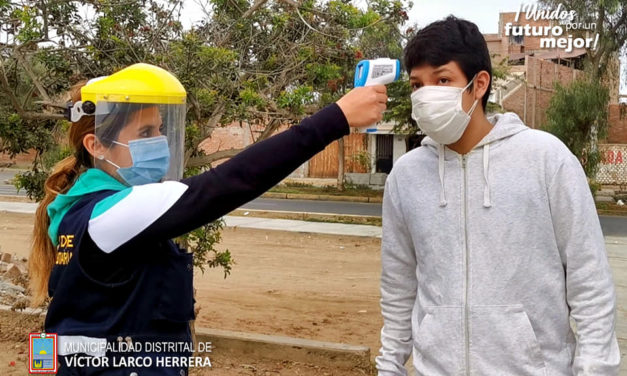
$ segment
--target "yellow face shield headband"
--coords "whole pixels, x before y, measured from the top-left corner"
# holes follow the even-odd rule
[[[182,177],[183,167],[186,103],[186,91],[176,77],[164,69],[148,64],[135,64],[108,76],[91,80],[81,88],[81,101],[69,105],[65,115],[74,123],[86,116],[93,116],[95,141],[93,153],[94,159],[94,167],[102,169],[114,176],[119,175],[108,166],[116,166],[122,172],[146,162],[140,154],[120,145],[152,145],[152,141],[157,140],[164,150],[155,150],[164,155],[169,155],[170,163],[164,179],[178,180]]]
[[[67,118],[74,122],[86,115],[93,115],[100,102],[115,103],[127,103],[165,105],[184,105],[186,101],[186,91],[176,77],[169,72],[159,67],[148,64],[141,63],[132,65],[109,76],[100,77],[90,80],[81,90],[81,101],[73,104],[69,104],[66,113]]]

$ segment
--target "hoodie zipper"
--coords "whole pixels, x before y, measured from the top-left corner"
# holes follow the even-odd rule
[[[470,357],[469,348],[470,344],[469,337],[469,307],[468,303],[469,283],[469,255],[467,221],[467,164],[466,155],[462,155],[461,159],[463,175],[463,214],[464,236],[464,262],[465,276],[464,307],[464,326],[465,348],[464,346],[465,353],[466,375],[470,376]]]

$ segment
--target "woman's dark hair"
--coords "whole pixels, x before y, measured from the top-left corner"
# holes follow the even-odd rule
[[[434,22],[419,31],[408,43],[404,51],[404,64],[409,73],[413,68],[425,65],[437,67],[455,61],[460,67],[469,82],[479,71],[486,70],[490,76],[490,80],[487,90],[482,99],[483,110],[485,110],[491,90],[492,74],[490,55],[484,38],[475,24],[471,22],[450,15],[445,19]],[[467,90],[472,90],[472,84]]]

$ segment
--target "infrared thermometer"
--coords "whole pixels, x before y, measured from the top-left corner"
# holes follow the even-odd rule
[[[358,63],[356,67],[354,82],[354,87],[359,87],[383,84],[387,84],[396,81],[400,78],[400,62],[398,59],[382,58],[367,60],[363,60]]]
[[[391,83],[400,79],[400,62],[398,59],[382,58],[366,60],[360,61],[356,67],[354,82],[354,87],[360,87],[383,84],[383,85]],[[362,128],[358,131],[361,133],[376,133],[378,129],[375,125],[374,127]]]

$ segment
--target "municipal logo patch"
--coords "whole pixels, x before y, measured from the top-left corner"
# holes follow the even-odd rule
[[[53,374],[57,372],[57,334],[53,333],[29,333],[29,374]]]

